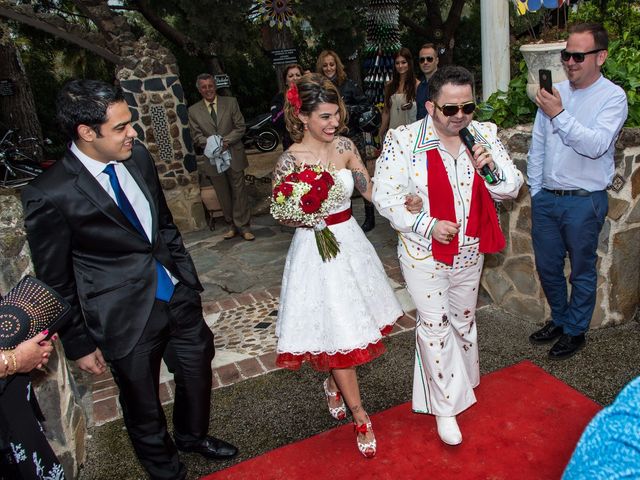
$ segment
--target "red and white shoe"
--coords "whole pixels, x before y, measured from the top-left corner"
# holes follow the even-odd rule
[[[329,378],[327,378],[323,384],[324,392],[326,397],[329,410],[332,417],[337,420],[345,420],[347,412],[345,404],[340,391],[333,392],[329,390],[328,386]],[[334,400],[341,403],[336,407],[332,407],[331,404],[332,399],[336,399]]]
[[[354,421],[354,429],[356,433],[357,446],[359,450],[365,458],[372,458],[376,455],[377,447],[377,443],[375,438],[373,435],[372,425],[370,421],[369,421],[358,426]],[[366,442],[365,440],[365,436],[369,431],[373,437],[372,441]]]

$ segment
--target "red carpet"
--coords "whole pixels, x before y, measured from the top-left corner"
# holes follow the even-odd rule
[[[458,447],[445,446],[438,438],[433,416],[413,414],[409,402],[371,416],[378,443],[378,455],[372,460],[364,459],[357,450],[352,425],[345,425],[272,451],[205,477],[206,480],[285,480],[388,479],[397,480],[414,479],[437,480],[446,479],[527,480],[531,479],[550,480],[559,479],[585,426],[600,408],[597,404],[530,362],[522,363],[485,375],[476,391],[478,403],[459,416],[458,421],[465,441]]]

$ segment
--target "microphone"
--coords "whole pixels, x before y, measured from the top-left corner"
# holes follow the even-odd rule
[[[459,135],[462,141],[471,154],[473,156],[473,147],[475,144],[475,140],[473,136],[466,127],[459,130]],[[497,179],[493,172],[492,172],[486,163],[480,170],[481,175],[487,183],[492,184],[497,183]]]

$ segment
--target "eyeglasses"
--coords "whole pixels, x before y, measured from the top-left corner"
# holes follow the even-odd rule
[[[461,109],[464,114],[470,114],[474,112],[476,105],[474,101],[470,101],[460,104],[444,104],[443,106],[439,106],[436,102],[433,102],[435,107],[440,110],[443,114],[448,117],[456,115]]]
[[[572,58],[576,63],[580,63],[584,62],[586,55],[597,53],[605,49],[597,49],[586,52],[570,52],[563,48],[560,53],[562,61],[568,62]]]
[[[419,63],[422,63],[420,64],[427,62],[431,63],[432,62],[436,59],[435,58],[431,56],[426,56],[424,57],[419,57]]]

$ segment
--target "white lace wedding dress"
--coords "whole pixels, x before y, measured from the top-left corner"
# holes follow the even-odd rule
[[[404,313],[388,282],[383,266],[376,253],[355,219],[351,217],[348,221],[329,226],[340,244],[340,251],[335,259],[323,262],[318,252],[313,229],[297,228],[287,255],[282,284],[276,334],[278,338],[277,351],[277,364],[282,367],[296,369],[304,361],[308,361],[314,369],[326,371],[335,368],[344,368],[368,362],[385,351],[380,340],[392,327],[395,322]],[[339,212],[350,208],[350,198],[355,184],[349,169],[340,169],[335,176],[344,184],[346,193],[341,206],[331,213]]]

